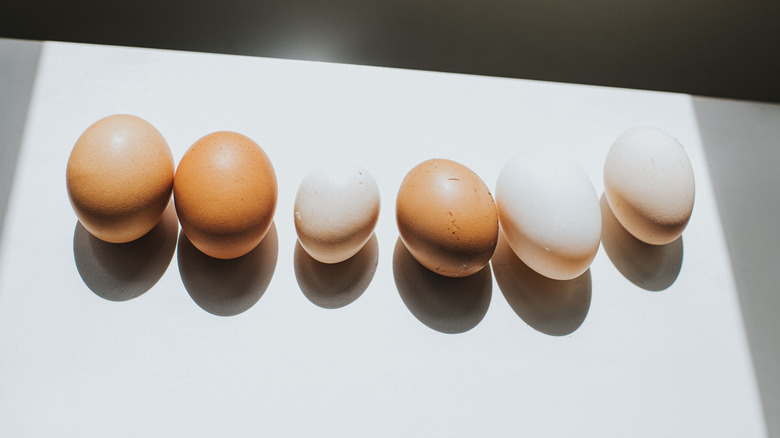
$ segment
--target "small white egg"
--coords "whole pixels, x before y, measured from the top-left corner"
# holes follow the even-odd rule
[[[380,193],[374,178],[363,168],[353,164],[338,163],[312,171],[306,176],[299,186],[295,202],[294,211],[296,231],[301,245],[311,257],[318,261],[331,264],[345,261],[359,252],[370,238],[378,221],[380,206]]]
[[[672,242],[681,235],[689,220],[693,209],[695,189],[693,170],[689,159],[682,145],[673,137],[657,128],[639,127],[627,131],[618,137],[608,152],[604,167],[604,182],[606,199],[615,216],[623,227],[636,238],[646,243],[659,245]]]
[[[590,180],[581,168],[568,160],[531,153],[521,153],[509,160],[500,173],[497,183],[495,196],[501,229],[514,253],[530,268],[547,277],[558,280],[568,280],[578,277],[588,269],[598,250],[601,234],[601,216],[597,194]]]

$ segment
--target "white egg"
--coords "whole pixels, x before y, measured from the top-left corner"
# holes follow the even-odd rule
[[[380,193],[374,178],[363,168],[353,164],[337,163],[313,171],[306,176],[299,186],[294,206],[295,226],[301,245],[312,258],[323,263],[336,263],[344,261],[358,253],[370,238],[378,221],[380,206]]]
[[[659,129],[642,127],[629,130],[618,137],[609,151],[604,165],[604,181],[606,198],[615,216],[624,228],[636,238],[648,244],[666,244],[675,240],[681,235],[689,220],[693,209],[695,188],[692,166],[683,146],[673,137]]]
[[[528,266],[535,271],[551,279],[564,280],[576,278],[588,269],[598,250],[601,234],[601,216],[597,194],[590,180],[581,168],[568,160],[529,153],[521,153],[509,160],[499,175],[495,196],[501,229],[514,253]]]

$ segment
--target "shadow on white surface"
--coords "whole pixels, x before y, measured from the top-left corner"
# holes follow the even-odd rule
[[[0,85],[0,245],[2,242],[3,230],[20,148],[22,141],[32,92],[37,75],[38,65],[43,44],[37,42],[0,40],[0,77],[2,81]]]
[[[648,291],[661,291],[670,287],[676,280],[680,273],[683,259],[683,240],[682,236],[670,243],[663,245],[651,245],[638,240],[625,229],[616,218],[603,193],[600,200],[602,220],[602,246],[613,264],[623,276],[634,284]]]
[[[450,334],[463,333],[477,326],[486,314],[491,301],[492,289],[492,277],[489,264],[471,276],[456,278],[441,276],[429,270],[415,260],[399,237],[395,246],[393,258],[393,271],[396,287],[404,303],[414,316],[425,325],[440,332]]]
[[[343,307],[357,300],[365,291],[373,279],[378,263],[378,243],[375,232],[361,250],[351,258],[340,263],[332,264],[322,263],[312,258],[297,240],[294,255],[294,265],[297,282],[302,292],[311,302],[320,307],[330,309],[335,309]]]
[[[182,231],[179,236],[178,252],[177,256],[180,275],[186,289],[195,303],[208,312],[220,316],[234,316],[244,312],[256,304],[267,289],[273,276],[278,258],[278,237],[275,223],[273,223],[266,235],[257,247],[245,255],[234,259],[225,260],[213,258],[199,251],[190,241]]]
[[[728,250],[744,323],[763,406],[768,437],[780,438],[780,328],[780,220],[780,106],[694,97],[692,101]]]
[[[176,246],[178,230],[178,221],[171,201],[165,211],[159,223],[147,234],[132,242],[118,244],[105,242],[93,236],[78,221],[75,228],[73,243],[74,258],[78,271],[86,285],[99,297],[112,301],[125,301],[139,297],[153,287],[166,271],[173,257]]]
[[[573,333],[582,325],[589,311],[592,291],[590,269],[575,279],[562,281],[549,278],[541,275],[530,268],[515,255],[501,231],[496,249],[491,262],[498,285],[510,306],[520,318],[537,331],[553,336],[563,336]]]

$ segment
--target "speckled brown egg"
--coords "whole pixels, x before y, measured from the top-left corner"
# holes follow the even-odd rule
[[[484,182],[470,169],[454,161],[443,159],[431,159],[416,166],[405,176],[398,193],[396,207],[396,218],[400,237],[414,258],[431,271],[449,277],[461,277],[471,275],[481,270],[489,261],[496,247],[498,235],[498,219],[496,206],[492,196]]]
[[[222,131],[207,135],[192,145],[182,158],[176,171],[174,183],[174,203],[183,231],[196,248],[213,258],[230,259],[247,254],[260,243],[271,226],[277,203],[277,179],[271,162],[261,147],[251,139],[239,133]]]
[[[95,237],[110,243],[122,243],[134,240],[149,232],[159,221],[170,200],[175,168],[172,153],[166,141],[157,129],[144,119],[130,115],[112,115],[99,120],[84,131],[75,144],[68,161],[66,173],[67,189],[71,204],[81,224]]]

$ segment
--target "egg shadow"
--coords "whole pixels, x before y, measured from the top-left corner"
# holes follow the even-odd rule
[[[310,256],[297,240],[294,255],[294,266],[296,278],[301,291],[311,302],[320,307],[328,309],[335,309],[343,307],[357,300],[365,291],[373,279],[378,263],[378,243],[375,233],[358,253],[343,262],[332,264],[321,263]]]
[[[670,243],[663,245],[652,245],[641,241],[629,233],[620,223],[615,216],[603,193],[600,200],[602,220],[602,246],[613,264],[623,276],[634,284],[648,291],[662,291],[671,286],[676,280],[681,270],[683,255],[683,245],[682,236]]]
[[[491,262],[498,286],[510,306],[520,318],[537,331],[552,336],[563,336],[573,333],[582,325],[589,311],[592,293],[592,286],[590,269],[572,280],[556,280],[543,276],[529,267],[515,255],[501,231],[496,249]]]
[[[275,225],[273,222],[271,227],[259,245],[244,256],[226,260],[213,258],[203,253],[195,247],[183,232],[180,233],[177,256],[180,274],[185,288],[195,303],[207,312],[220,316],[234,316],[244,312],[256,304],[267,289],[274,274],[278,255],[278,237]]]
[[[133,241],[125,243],[108,243],[95,237],[87,231],[81,223],[77,222],[74,232],[73,245],[74,258],[78,272],[88,288],[98,296],[110,301],[126,301],[139,297],[153,287],[166,271],[173,257],[176,246],[178,230],[178,221],[171,201],[167,207],[157,225],[145,235]]]
[[[443,333],[452,334],[463,333],[476,327],[486,314],[491,301],[492,289],[492,278],[489,264],[471,276],[455,278],[442,276],[427,269],[414,258],[399,237],[396,243],[393,258],[393,273],[397,289],[403,302],[414,316],[421,322],[430,328]]]

